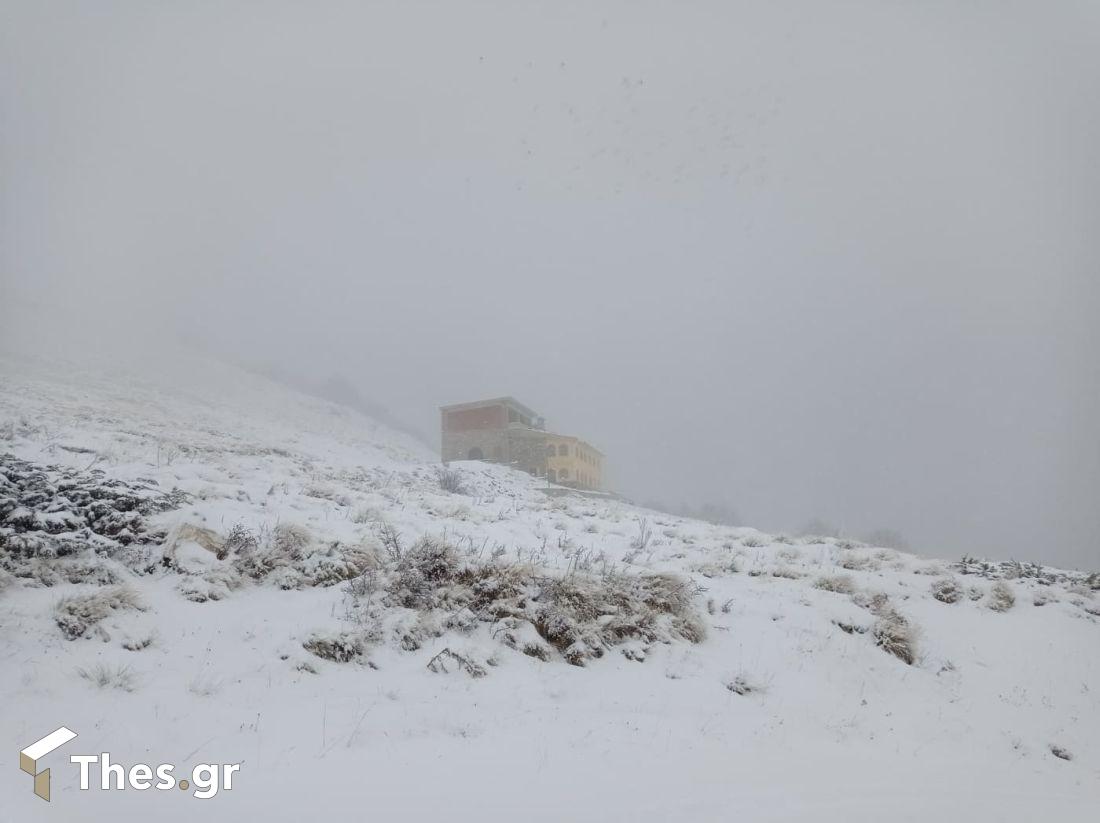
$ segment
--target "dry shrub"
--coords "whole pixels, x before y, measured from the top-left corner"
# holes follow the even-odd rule
[[[233,560],[233,567],[242,576],[287,590],[296,589],[306,586],[330,586],[357,577],[367,570],[379,566],[377,546],[371,544],[345,545],[337,541],[324,545],[316,544],[308,530],[293,524],[280,524],[273,531],[265,547],[241,553]]]
[[[689,569],[707,578],[718,578],[730,575],[736,574],[739,570],[735,559],[723,563],[713,562],[705,562],[694,564]]]
[[[135,652],[144,650],[152,646],[156,639],[155,634],[149,634],[139,637],[129,637],[123,640],[121,644],[123,649]]]
[[[851,597],[853,603],[876,614],[885,610],[889,604],[889,597],[883,592],[856,591]]]
[[[1003,581],[998,581],[994,583],[989,592],[988,599],[988,607],[997,612],[1005,612],[1012,608],[1015,604],[1016,599],[1013,590],[1008,584]]]
[[[243,582],[239,573],[231,568],[211,570],[200,576],[185,576],[177,584],[177,589],[186,599],[199,603],[222,600],[228,598],[232,592],[240,588]]]
[[[477,679],[485,676],[487,672],[485,668],[476,662],[472,658],[455,652],[449,648],[445,648],[440,652],[432,657],[426,666],[432,673],[448,673],[452,670],[448,666],[455,666],[466,673],[472,678]]]
[[[442,590],[457,580],[462,565],[454,548],[445,542],[433,537],[423,536],[396,561],[391,587],[391,602],[402,607],[422,609],[434,608],[441,605],[438,601]]]
[[[427,640],[440,637],[443,633],[443,628],[435,617],[429,613],[419,613],[411,623],[406,620],[399,620],[393,629],[393,636],[398,645],[405,651],[414,651],[420,649]]]
[[[937,600],[946,604],[953,604],[959,602],[964,595],[963,589],[954,578],[948,577],[936,580],[932,583],[930,589],[933,597]]]
[[[532,621],[540,636],[560,651],[566,660],[575,665],[583,665],[590,659],[601,657],[606,648],[633,640],[648,645],[677,638],[696,643],[705,638],[705,626],[693,606],[694,591],[688,582],[671,573],[634,576],[608,574],[601,577],[573,575],[563,578],[548,578],[541,581]]]
[[[440,488],[444,491],[454,494],[460,494],[464,495],[468,493],[460,472],[456,470],[447,468],[441,468],[438,476]]]
[[[817,579],[814,584],[815,588],[830,592],[850,595],[855,593],[857,587],[851,576],[847,575],[836,575],[834,576],[824,576]]]
[[[727,689],[736,694],[743,696],[747,696],[754,693],[763,693],[766,689],[754,680],[744,674],[739,674],[725,683]]]
[[[337,542],[307,555],[294,567],[303,575],[303,581],[306,585],[326,587],[359,577],[365,572],[379,567],[380,563],[377,549],[373,546],[364,544],[347,546]]]
[[[872,634],[878,647],[898,658],[908,665],[913,665],[916,659],[916,646],[917,634],[914,628],[905,617],[892,609],[886,609],[878,617],[872,627]]]
[[[231,549],[219,551],[218,556],[224,559],[231,551],[236,555],[233,561],[233,567],[240,575],[258,581],[268,578],[276,572],[281,573],[270,580],[284,589],[297,588],[308,575],[293,567],[303,563],[313,542],[310,533],[303,527],[293,524],[278,524],[264,541],[259,541],[249,532],[238,526],[232,530],[226,544]]]
[[[847,570],[854,571],[873,571],[879,569],[880,565],[879,561],[863,553],[849,550],[844,550],[838,561],[838,565]]]
[[[942,576],[946,574],[946,570],[942,564],[935,563],[919,566],[913,570],[913,574],[918,575],[938,577]]]
[[[287,523],[276,526],[272,534],[271,545],[274,552],[294,560],[300,560],[306,548],[312,541],[312,537],[308,530],[301,526]]]
[[[79,676],[88,681],[99,688],[110,688],[128,692],[134,691],[137,684],[137,677],[133,670],[128,666],[98,664],[90,669],[79,668],[76,670]]]
[[[60,578],[66,582],[74,584],[90,584],[98,586],[102,586],[118,584],[122,579],[118,572],[105,560],[95,557],[86,559],[70,558],[64,558],[50,564]]]
[[[545,662],[551,659],[553,650],[542,638],[532,623],[524,619],[513,617],[504,617],[493,628],[493,636],[506,646],[520,651],[524,654]]]
[[[864,634],[868,630],[866,626],[861,625],[840,620],[832,620],[833,624],[835,625],[847,634]]]
[[[136,591],[127,586],[113,586],[85,595],[77,595],[64,598],[55,605],[55,621],[66,638],[72,640],[83,636],[101,621],[116,611],[130,609],[143,611],[145,607]]]
[[[1038,607],[1046,605],[1049,603],[1058,602],[1059,599],[1057,594],[1049,588],[1037,590],[1033,596],[1033,605]]]
[[[239,522],[231,530],[216,553],[217,559],[224,559],[231,554],[246,554],[256,550],[259,544],[255,535]]]
[[[372,579],[372,591],[377,588],[385,605],[418,611],[421,617],[412,625],[400,620],[392,635],[403,649],[419,648],[426,637],[438,636],[439,626],[470,633],[479,621],[493,624],[492,634],[503,644],[545,661],[555,649],[576,666],[603,655],[607,648],[631,642],[641,643],[640,649],[678,639],[699,643],[705,636],[705,627],[694,606],[695,588],[686,580],[673,574],[594,574],[576,571],[563,577],[541,573],[529,565],[463,560],[451,545],[435,537],[423,537],[398,557],[385,562]],[[352,610],[370,611],[363,598],[353,599]],[[435,619],[435,611],[446,613]]]
[[[333,633],[314,633],[303,644],[303,648],[320,658],[336,662],[345,663],[360,659],[366,651],[368,646],[367,639],[362,632],[354,632],[344,631]]]

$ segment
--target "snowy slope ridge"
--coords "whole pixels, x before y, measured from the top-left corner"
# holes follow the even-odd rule
[[[1100,788],[1100,577],[1022,564],[938,561],[830,538],[791,538],[688,520],[612,501],[546,496],[534,478],[482,463],[453,464],[450,477],[422,445],[355,412],[203,359],[93,367],[4,357],[0,364],[0,736],[12,753],[64,724],[80,735],[69,747],[131,763],[241,763],[233,788],[205,801],[183,791],[79,791],[77,767],[57,757],[51,807],[32,794],[30,777],[12,767],[0,772],[0,820],[193,818],[294,820],[308,814],[405,820],[654,820],[922,819],[970,820],[1093,820]]]

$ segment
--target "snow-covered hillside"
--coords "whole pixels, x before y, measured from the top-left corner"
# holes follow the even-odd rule
[[[10,765],[0,772],[0,821],[202,819],[605,820],[1095,820],[1100,793],[1100,577],[1022,565],[934,560],[829,538],[793,538],[687,520],[615,501],[545,495],[542,481],[495,466],[462,462],[447,476],[426,447],[355,413],[229,367],[198,359],[111,367],[35,362],[8,357],[0,361],[0,727]],[[105,752],[122,763],[241,763],[232,790],[203,801],[188,791],[81,791],[68,754]],[[16,751],[63,724],[80,735],[51,761],[53,797],[49,807],[32,793],[32,779],[14,766]]]

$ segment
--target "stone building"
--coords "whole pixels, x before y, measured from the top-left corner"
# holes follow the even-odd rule
[[[562,485],[597,490],[603,488],[603,454],[579,438],[546,432],[544,419],[530,408],[509,396],[441,407],[441,452],[444,463],[454,460],[482,460],[511,466]]]

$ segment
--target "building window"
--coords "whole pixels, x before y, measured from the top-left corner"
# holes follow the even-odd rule
[[[484,460],[484,454],[481,448],[477,447],[474,447],[469,450],[468,455],[468,460]]]
[[[558,452],[559,456],[563,456],[563,457],[568,455],[568,446],[562,443],[558,448]]]
[[[555,445],[551,444],[547,446],[547,455],[550,457],[554,457],[557,452]]]

